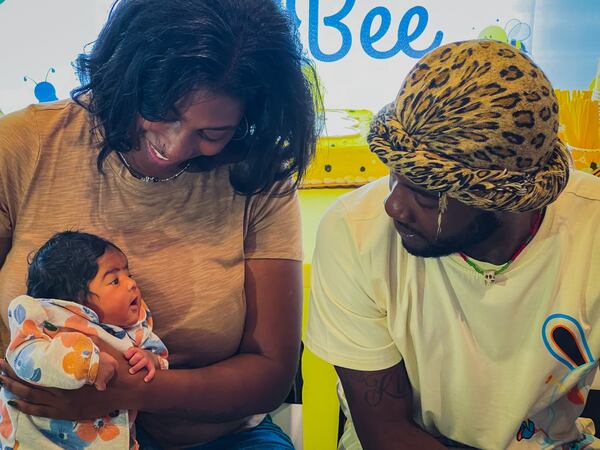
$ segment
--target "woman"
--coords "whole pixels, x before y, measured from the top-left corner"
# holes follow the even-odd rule
[[[71,227],[108,237],[127,253],[135,275],[145,287],[147,301],[154,315],[155,331],[171,352],[169,371],[162,371],[148,384],[127,373],[127,362],[120,358],[119,375],[100,396],[93,388],[70,391],[33,388],[3,375],[0,380],[20,398],[16,406],[27,414],[71,420],[99,417],[119,409],[139,409],[138,430],[142,448],[293,448],[286,436],[263,415],[277,407],[287,395],[298,361],[301,308],[301,253],[299,207],[294,191],[314,151],[316,137],[314,104],[298,42],[287,18],[271,0],[121,0],[115,5],[90,54],[81,56],[76,63],[83,86],[73,91],[73,100],[29,107],[0,119],[0,300],[5,324],[9,300],[24,291],[27,256],[55,232]]]

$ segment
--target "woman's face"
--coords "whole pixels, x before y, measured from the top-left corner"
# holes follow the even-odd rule
[[[223,94],[215,94],[205,90],[195,90],[177,102],[171,116],[166,121],[154,122],[139,118],[137,123],[139,144],[137,150],[127,154],[128,162],[138,171],[144,175],[159,177],[168,177],[177,173],[186,161],[199,156],[213,156],[221,152],[234,135],[243,115],[243,105],[240,100]]]

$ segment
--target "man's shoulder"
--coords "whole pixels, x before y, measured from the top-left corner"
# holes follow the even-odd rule
[[[369,253],[384,246],[389,245],[390,229],[391,221],[385,212],[384,205],[385,197],[389,194],[388,177],[384,177],[339,197],[323,216],[319,228],[319,241],[328,240],[330,245],[337,244],[346,245],[351,243],[361,252]]]
[[[571,217],[575,216],[585,216],[587,220],[594,219],[600,220],[600,178],[591,175],[581,171],[575,170],[571,174],[568,184],[557,200],[556,205],[561,214]]]
[[[333,215],[344,218],[349,221],[353,221],[376,220],[385,214],[383,203],[387,195],[389,194],[388,177],[386,176],[365,185],[341,196],[335,201],[331,208],[327,211],[326,215]]]
[[[569,181],[562,195],[569,195],[577,197],[600,204],[600,178],[594,176],[590,174],[576,170],[571,173]]]

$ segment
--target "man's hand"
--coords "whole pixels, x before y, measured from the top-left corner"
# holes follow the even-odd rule
[[[116,359],[111,355],[105,352],[100,352],[99,359],[99,365],[97,375],[94,384],[97,390],[102,391],[106,390],[106,387],[109,381],[115,376],[118,367],[118,363]]]
[[[156,369],[160,369],[160,363],[157,355],[147,350],[142,349],[138,347],[131,347],[124,352],[124,357],[128,360],[131,367],[129,370],[129,374],[135,374],[144,368],[147,368],[148,373],[144,378],[145,383],[151,381],[154,377]]]

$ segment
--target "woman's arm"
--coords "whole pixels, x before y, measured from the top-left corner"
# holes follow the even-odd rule
[[[48,389],[35,389],[4,376],[0,377],[9,389],[21,398],[17,403],[18,408],[31,415],[74,420],[101,416],[116,409],[135,409],[144,411],[177,413],[195,417],[201,422],[223,422],[273,410],[280,405],[288,393],[298,365],[301,327],[302,283],[301,261],[258,259],[246,261],[245,282],[247,310],[245,329],[238,355],[204,368],[184,370],[159,371],[150,383],[143,383],[143,372],[133,375],[127,374],[128,364],[120,355],[118,374],[101,394],[87,387],[73,392]]]
[[[192,370],[175,370],[158,373],[153,383],[148,384],[148,392],[140,397],[141,403],[136,406],[141,410],[157,412],[170,411],[196,416],[200,421],[219,422],[232,420],[253,414],[271,411],[278,407],[288,394],[299,362],[301,324],[302,282],[301,262],[263,259],[246,261],[245,283],[247,310],[244,334],[238,355],[205,368]]]
[[[8,237],[6,238],[0,238],[0,269],[4,263],[6,257],[12,245],[12,238]]]
[[[3,265],[10,250],[12,246],[12,238],[9,237],[5,238],[0,238],[0,271]],[[7,314],[9,302],[13,299],[9,298],[0,298],[0,307],[1,319],[3,323],[0,326],[4,326],[8,329],[8,318]],[[1,349],[1,351],[4,352],[4,348]]]

